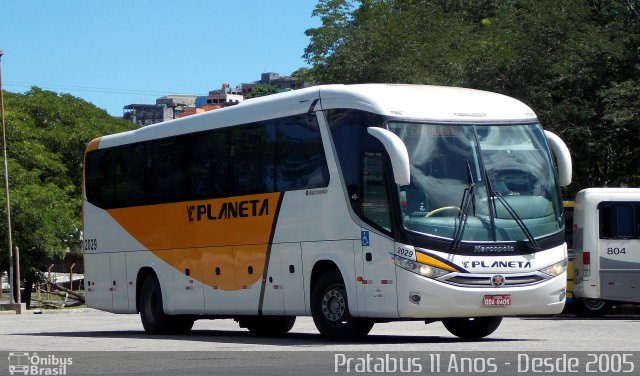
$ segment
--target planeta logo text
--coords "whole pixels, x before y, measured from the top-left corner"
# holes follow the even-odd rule
[[[527,261],[495,261],[491,262],[479,261],[463,261],[462,263],[465,268],[470,266],[473,268],[531,268],[531,262]]]
[[[223,202],[221,205],[217,206],[211,203],[207,204],[194,205],[190,205],[186,207],[188,222],[201,221],[206,221],[221,220],[235,218],[253,217],[269,215],[269,199],[255,200],[248,200]]]

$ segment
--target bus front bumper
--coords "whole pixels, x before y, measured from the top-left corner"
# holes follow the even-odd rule
[[[441,282],[412,273],[401,268],[397,268],[398,311],[401,318],[437,318],[460,317],[537,315],[558,314],[564,309],[566,296],[566,272],[558,276],[533,285],[513,287],[462,287]],[[496,305],[490,306],[485,305],[485,298],[491,300],[491,297],[496,297]],[[508,299],[509,305],[503,305]],[[504,277],[509,278],[508,274]]]

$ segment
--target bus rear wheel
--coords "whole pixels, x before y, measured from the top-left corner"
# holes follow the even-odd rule
[[[464,339],[477,339],[485,337],[493,333],[498,327],[502,321],[502,317],[477,317],[475,318],[451,318],[442,320],[445,327],[449,332],[458,337]]]
[[[344,282],[339,272],[334,269],[319,278],[313,289],[311,296],[311,306],[312,316],[316,327],[323,337],[334,340],[347,340],[365,337],[370,331],[375,323],[371,319],[355,317],[350,316],[347,294]]]
[[[164,314],[161,288],[156,276],[152,274],[146,277],[142,284],[139,301],[140,316],[145,332],[149,334],[183,334],[187,333],[191,330],[194,323],[194,318],[187,316],[172,316]]]
[[[246,317],[237,319],[238,322],[241,328],[246,328],[253,334],[261,336],[283,334],[289,332],[293,327],[296,320],[296,316],[259,316],[257,317]]]

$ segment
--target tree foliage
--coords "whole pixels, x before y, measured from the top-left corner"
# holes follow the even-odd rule
[[[277,93],[281,91],[276,87],[271,85],[261,84],[256,84],[248,94],[247,99],[251,98],[255,98],[269,95]]]
[[[67,250],[80,251],[82,165],[84,151],[88,142],[97,136],[133,129],[133,124],[111,117],[104,111],[87,102],[67,94],[61,95],[34,87],[24,94],[5,93],[4,100],[7,140],[8,165],[13,243],[20,248],[21,275],[26,282],[34,281],[46,260],[61,259]],[[6,198],[2,193],[0,201],[0,271],[8,270]]]
[[[317,83],[353,83],[376,82],[429,84],[462,86],[499,92],[522,100],[535,110],[545,127],[561,135],[570,147],[574,164],[574,182],[567,194],[589,186],[640,185],[640,172],[633,158],[640,146],[640,121],[638,115],[640,104],[640,0],[601,1],[595,0],[353,0],[320,0],[313,13],[323,22],[320,27],[307,30],[310,41],[304,56],[312,66],[310,74]]]

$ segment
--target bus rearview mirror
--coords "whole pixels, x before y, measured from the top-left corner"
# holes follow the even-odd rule
[[[395,134],[387,129],[375,127],[368,127],[367,132],[382,142],[383,145],[390,158],[395,182],[399,185],[410,185],[410,169],[408,152],[406,147],[402,140]]]
[[[559,184],[561,186],[566,186],[570,184],[572,179],[572,163],[569,149],[559,136],[549,131],[545,130],[544,132],[548,142],[549,146],[556,157],[558,170]]]

